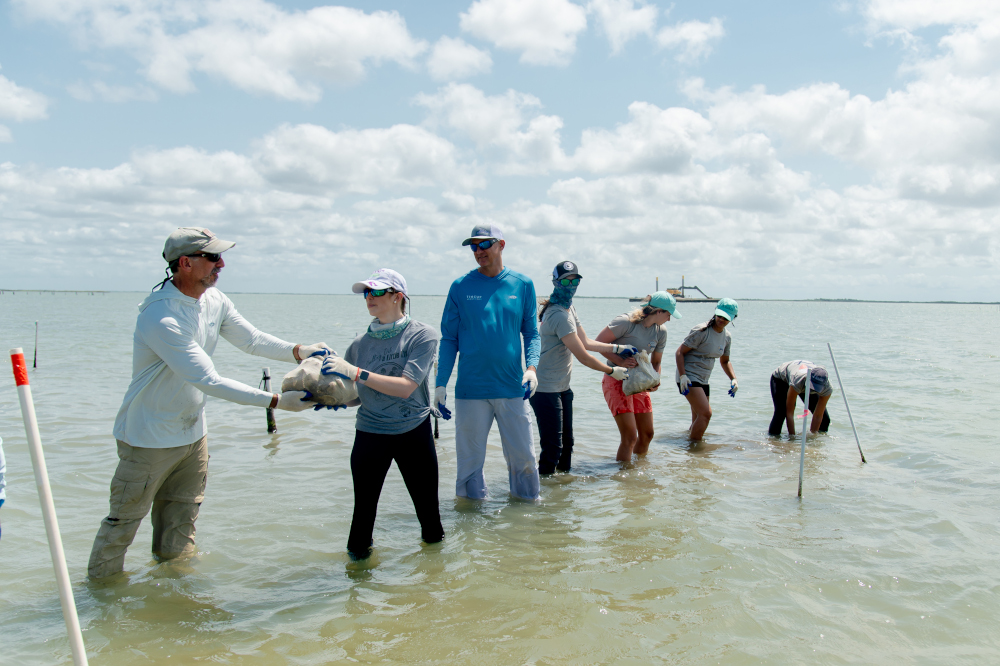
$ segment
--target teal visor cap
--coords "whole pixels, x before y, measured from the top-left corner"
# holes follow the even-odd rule
[[[676,312],[676,300],[674,296],[665,291],[656,291],[650,298],[648,305],[669,312],[673,318],[682,318],[680,314]]]
[[[730,298],[723,298],[718,303],[714,314],[722,317],[732,322],[738,315],[738,305],[736,301]]]

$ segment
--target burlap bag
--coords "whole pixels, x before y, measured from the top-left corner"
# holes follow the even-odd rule
[[[314,356],[305,359],[294,369],[283,377],[281,388],[282,392],[291,391],[309,391],[313,396],[313,400],[322,405],[343,405],[358,397],[358,393],[354,382],[335,375],[324,375],[320,372],[323,361],[322,357]]]

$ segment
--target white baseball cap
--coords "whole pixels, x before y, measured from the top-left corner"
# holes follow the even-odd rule
[[[352,287],[353,293],[362,293],[367,289],[383,289],[392,288],[397,292],[401,293],[408,299],[407,287],[406,282],[402,275],[395,271],[387,268],[380,268],[373,273],[368,279],[354,283]]]

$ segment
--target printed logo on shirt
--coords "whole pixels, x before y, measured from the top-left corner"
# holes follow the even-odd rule
[[[467,300],[481,300],[483,296],[476,294],[467,294]]]
[[[515,295],[511,295],[510,294],[509,299],[516,300],[517,298],[517,296]]]

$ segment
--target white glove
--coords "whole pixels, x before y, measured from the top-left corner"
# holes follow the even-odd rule
[[[537,388],[537,376],[534,370],[528,369],[525,372],[522,378],[522,386],[525,390],[524,400],[526,400],[534,395]]]
[[[680,376],[679,380],[679,384],[680,390],[682,395],[687,395],[691,387],[692,383],[688,378],[686,374]]]
[[[335,355],[337,354],[325,343],[322,342],[311,345],[298,345],[293,355],[297,355],[299,361],[303,360],[315,354],[322,356]]]
[[[636,347],[629,345],[623,345],[613,344],[613,352],[624,359],[633,357],[637,355],[639,351]]]
[[[307,399],[312,397],[307,391],[290,391],[280,394],[276,408],[287,411],[296,412],[303,411],[315,406],[317,402]]]
[[[738,383],[735,378],[731,380],[731,387],[728,392],[731,397],[735,397],[735,395],[738,390]]]
[[[614,366],[610,375],[613,379],[621,381],[628,377],[628,369],[623,367],[618,366]]]
[[[321,375],[336,375],[351,381],[358,381],[359,373],[359,369],[338,356],[327,356],[323,362],[321,369]]]

